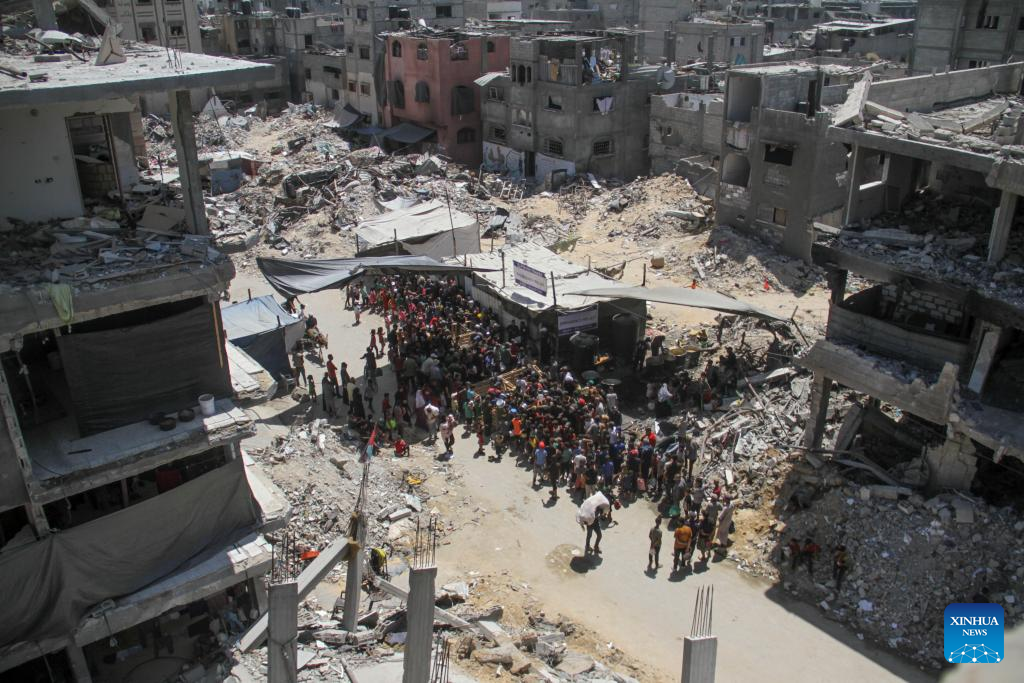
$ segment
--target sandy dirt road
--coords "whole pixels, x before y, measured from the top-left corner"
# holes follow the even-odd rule
[[[473,457],[475,443],[470,439],[458,439],[454,462],[462,476],[448,495],[437,500],[443,512],[458,509],[457,530],[439,552],[439,582],[465,578],[469,572],[494,573],[506,572],[551,614],[561,613],[590,629],[634,659],[645,663],[655,681],[679,681],[683,635],[688,633],[697,587],[710,584],[715,586],[714,632],[719,637],[718,668],[720,681],[785,681],[789,683],[835,681],[929,681],[935,679],[911,664],[860,641],[854,633],[823,617],[815,607],[790,599],[781,588],[739,572],[727,560],[680,580],[670,579],[669,535],[661,559],[666,566],[653,575],[646,574],[647,532],[656,513],[651,502],[638,502],[615,513],[616,524],[607,529],[602,544],[603,554],[597,562],[581,557],[584,537],[574,518],[576,506],[563,490],[556,502],[549,499],[550,487],[532,490],[530,473],[506,457],[501,463]],[[330,337],[330,352],[358,372],[371,327],[382,323],[376,317],[365,315],[361,326],[354,327],[351,312],[342,310],[340,293],[330,291],[301,297]],[[232,299],[242,299],[250,288],[254,296],[273,292],[262,278],[242,274],[232,282]],[[383,391],[392,390],[389,371],[385,371]],[[323,370],[307,365],[318,380]],[[459,500],[459,506],[446,506],[445,500]]]

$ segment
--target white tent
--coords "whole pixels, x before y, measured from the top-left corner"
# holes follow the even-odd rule
[[[448,206],[445,202],[433,200],[370,218],[360,223],[355,230],[358,254],[395,254],[396,252],[439,259],[465,254],[475,254],[481,252],[479,226],[475,217]]]

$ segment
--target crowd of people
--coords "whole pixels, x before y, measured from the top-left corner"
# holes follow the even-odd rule
[[[505,456],[531,471],[534,488],[550,487],[551,499],[565,493],[594,512],[581,522],[587,529],[586,553],[600,554],[601,527],[613,523],[614,510],[643,498],[656,503],[660,514],[650,532],[649,571],[659,568],[663,520],[673,535],[673,571],[688,571],[692,561],[707,562],[713,550],[727,548],[735,503],[723,482],[703,480],[695,468],[698,452],[695,421],[685,421],[676,435],[655,434],[654,428],[625,425],[615,384],[579,377],[569,368],[554,362],[544,336],[533,341],[525,324],[503,324],[499,317],[466,294],[454,278],[379,275],[347,287],[343,306],[358,313],[355,324],[362,324],[362,312],[373,312],[385,323],[370,330],[360,378],[328,353],[318,399],[326,417],[346,417],[350,426],[379,448],[393,447],[396,456],[408,455],[410,435],[426,433],[426,444],[440,444],[440,458],[451,458],[457,432],[476,441],[476,456],[501,461]],[[306,388],[315,402],[317,383],[304,370],[303,349],[295,349],[296,382],[305,377]],[[384,371],[393,373],[395,395],[377,390]],[[307,328],[319,336],[315,318],[307,317]]]

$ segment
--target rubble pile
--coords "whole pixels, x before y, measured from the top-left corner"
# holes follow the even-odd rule
[[[468,622],[469,627],[461,629],[435,624],[435,637],[448,639],[450,646],[450,661],[454,667],[482,677],[500,676],[505,673],[524,681],[590,681],[635,683],[638,679],[615,670],[586,652],[586,639],[581,637],[582,630],[563,616],[547,616],[534,602],[515,615],[518,626],[509,625],[503,606],[490,604],[482,608],[474,606],[476,591],[488,583],[488,579],[477,576],[446,584],[437,591],[435,605]],[[377,589],[373,580],[364,585],[370,590],[369,603],[360,617],[357,632],[342,630],[340,608],[325,609],[314,596],[300,603],[298,623],[299,659],[299,680],[348,681],[347,672],[393,664],[400,678],[407,625],[406,605],[400,599]],[[252,674],[265,675],[267,660],[266,646],[237,656]],[[613,646],[610,650],[612,664],[619,668],[634,669]]]
[[[864,255],[922,275],[947,279],[984,293],[1019,305],[1024,303],[1024,241],[1018,238],[1020,222],[1011,229],[1005,257],[998,263],[987,262],[988,237],[992,223],[993,209],[982,202],[922,193],[898,214],[883,215],[854,225],[828,241],[833,246],[858,252]],[[975,230],[965,230],[966,226],[976,226]]]
[[[104,287],[108,282],[196,265],[219,263],[225,258],[212,244],[208,237],[185,234],[183,225],[184,211],[173,204],[177,204],[166,185],[140,182],[125,194],[123,205],[92,200],[87,203],[87,215],[60,221],[29,223],[0,217],[0,288],[11,290],[43,283],[71,285],[79,290]]]
[[[864,128],[880,131],[892,136],[950,148],[960,149],[982,154],[995,154],[1024,160],[1024,146],[1014,143],[1024,115],[1024,97],[992,97],[981,101],[943,109],[932,114],[922,114],[914,113],[905,115],[892,111],[880,111],[866,120]]]
[[[782,515],[776,531],[766,539],[762,567],[771,575],[781,579],[786,589],[818,604],[831,618],[848,623],[863,637],[871,638],[926,665],[938,667],[943,639],[941,614],[949,602],[974,602],[982,587],[989,589],[989,600],[1004,606],[1008,628],[1022,621],[1020,586],[1024,576],[1024,522],[1011,508],[998,508],[958,493],[942,494],[928,499],[899,487],[845,482],[821,492],[811,508]],[[790,538],[811,538],[823,548],[812,577],[804,566],[792,569],[783,549]],[[830,577],[832,549],[840,543],[846,546],[851,566],[839,592]]]
[[[292,516],[286,531],[302,550],[320,550],[347,530],[350,517],[356,506],[363,470],[357,450],[363,441],[346,426],[330,425],[323,417],[304,423],[294,424],[286,436],[277,437],[271,447],[248,451],[287,497],[292,509]],[[409,547],[410,538],[415,532],[416,516],[438,513],[428,507],[429,495],[422,487],[434,474],[415,469],[410,470],[404,461],[389,461],[383,455],[374,459],[369,471],[367,495],[364,510],[369,521],[368,542],[372,547],[390,547],[398,562]],[[447,470],[449,466],[440,462],[434,469]],[[439,525],[442,536],[450,530],[443,525]]]

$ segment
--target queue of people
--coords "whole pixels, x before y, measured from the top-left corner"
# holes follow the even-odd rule
[[[384,325],[369,330],[361,380],[354,377],[344,362],[338,367],[328,353],[319,396],[326,416],[335,417],[344,412],[350,426],[368,439],[374,433],[378,448],[393,446],[397,457],[409,454],[408,435],[415,429],[427,434],[426,443],[441,443],[440,458],[451,458],[457,431],[477,442],[476,456],[501,461],[505,455],[533,471],[533,488],[550,487],[552,500],[562,492],[589,507],[581,522],[587,529],[586,553],[600,554],[601,525],[613,524],[612,514],[623,505],[644,498],[656,502],[661,513],[651,531],[651,571],[660,566],[661,524],[666,518],[673,537],[674,570],[685,571],[695,553],[706,563],[714,549],[724,549],[729,543],[734,501],[722,482],[705,482],[694,472],[698,445],[686,435],[663,441],[650,428],[639,430],[624,426],[616,387],[576,377],[570,369],[553,361],[545,340],[531,341],[525,325],[504,325],[496,315],[465,294],[454,278],[381,275],[346,288],[344,306],[355,311],[369,311],[383,318]],[[385,371],[393,374],[396,395],[378,392],[378,379]],[[308,391],[315,392],[316,383],[307,376]],[[296,369],[303,368],[303,359],[297,358]],[[377,367],[386,355],[388,365]]]

